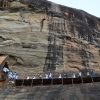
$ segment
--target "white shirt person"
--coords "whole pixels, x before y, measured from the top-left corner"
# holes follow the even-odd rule
[[[61,74],[60,73],[58,78],[61,78]]]
[[[46,74],[46,79],[48,79],[48,74]]]

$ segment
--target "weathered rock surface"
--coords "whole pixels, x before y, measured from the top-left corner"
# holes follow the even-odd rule
[[[40,67],[40,71],[56,70],[57,71],[73,71],[73,67],[75,71],[92,68],[90,69],[99,69],[100,67],[100,36],[100,19],[85,12],[81,10],[71,8],[59,5],[56,4],[45,0],[20,0],[20,2],[11,2],[10,5],[9,9],[2,10],[1,8],[0,13],[0,54],[9,54],[10,58],[9,60],[9,64],[25,66],[29,67],[27,66],[38,68]]]
[[[100,90],[100,87],[98,83],[94,84],[93,83],[91,84],[83,84],[72,86],[73,85],[69,85],[65,86],[67,85],[59,86],[61,85],[55,86],[44,86],[28,87],[24,88],[26,87],[18,87],[20,88],[16,87],[18,88],[15,87],[7,91],[2,91],[0,95],[0,100],[99,100],[100,96],[99,94]]]

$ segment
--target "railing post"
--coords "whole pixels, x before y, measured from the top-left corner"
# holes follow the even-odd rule
[[[42,77],[41,86],[42,88],[43,83],[43,79]]]
[[[23,79],[21,87],[22,85],[23,87],[24,81],[24,79]]]
[[[82,84],[83,84],[83,80],[81,75]]]
[[[72,84],[74,87],[73,77],[72,79]]]
[[[63,85],[63,76],[62,78],[62,87]]]
[[[93,84],[94,82],[94,81],[92,76],[90,76],[92,80]]]
[[[53,76],[52,78],[51,85],[53,85]]]
[[[8,5],[8,1],[6,0],[6,9]]]
[[[4,0],[3,0],[3,4],[2,7],[4,7]]]
[[[32,78],[31,86],[32,88],[33,80]]]

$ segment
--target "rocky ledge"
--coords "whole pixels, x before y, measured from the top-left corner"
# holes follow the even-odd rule
[[[0,54],[8,54],[10,57],[9,61],[8,61],[10,65],[18,65],[22,66],[33,67],[39,69],[38,71],[70,71],[77,71],[87,69],[94,69],[99,70],[100,66],[100,19],[81,10],[71,8],[56,4],[46,0],[25,0],[13,1],[9,2],[8,8],[2,8],[2,4],[0,4],[1,8],[0,9]]]

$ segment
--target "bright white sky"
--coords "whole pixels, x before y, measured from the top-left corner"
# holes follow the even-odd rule
[[[63,5],[74,8],[80,9],[85,11],[91,14],[100,18],[100,0],[47,0],[49,1]]]

